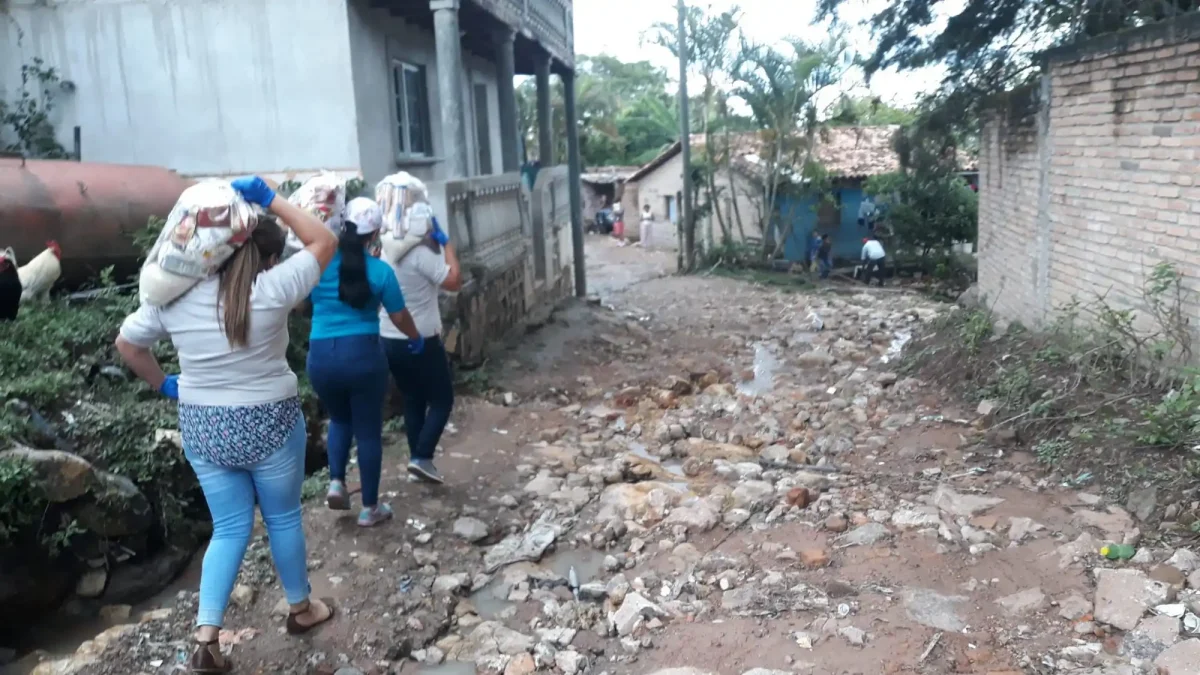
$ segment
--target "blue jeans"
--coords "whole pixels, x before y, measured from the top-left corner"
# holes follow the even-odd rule
[[[331,478],[344,482],[352,441],[357,441],[358,461],[363,507],[377,506],[382,464],[382,439],[383,407],[388,385],[388,368],[380,337],[376,335],[359,335],[310,341],[307,365],[310,381],[330,417],[327,447]]]
[[[252,533],[256,498],[267,529],[273,559],[288,602],[296,605],[307,600],[310,591],[306,563],[306,547],[301,515],[301,496],[307,440],[304,418],[300,415],[292,432],[284,446],[267,458],[250,466],[234,468],[217,465],[184,451],[200,483],[213,519],[213,534],[203,560],[197,625],[222,627],[224,614]]]
[[[446,352],[439,337],[426,338],[422,353],[413,355],[408,349],[408,341],[400,339],[385,339],[385,349],[389,366],[398,388],[404,395],[406,434],[412,459],[432,460],[438,443],[449,420],[454,400],[453,383]]]
[[[820,278],[824,279],[829,277],[832,269],[832,260],[830,256],[818,256],[818,266]]]

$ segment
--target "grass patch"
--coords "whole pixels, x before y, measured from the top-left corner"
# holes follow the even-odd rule
[[[993,437],[1022,445],[1056,481],[1086,475],[1118,498],[1128,490],[1151,481],[1161,486],[1159,504],[1169,503],[1164,491],[1188,506],[1195,501],[1194,485],[1200,471],[1200,376],[1191,368],[1192,346],[1183,307],[1180,276],[1166,264],[1149,269],[1139,311],[1114,306],[1102,295],[1086,303],[1074,301],[1058,309],[1058,322],[1038,332],[1016,324],[1000,327],[986,308],[963,309],[950,313],[935,325],[932,333],[919,340],[903,368],[928,382],[943,382],[959,396],[975,402],[988,401],[990,427],[1004,433]],[[1184,528],[1200,519],[1200,514],[1187,509],[1178,519]]]

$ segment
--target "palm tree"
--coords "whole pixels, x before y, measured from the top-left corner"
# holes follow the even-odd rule
[[[819,124],[815,99],[822,91],[836,83],[852,63],[842,42],[836,38],[823,45],[813,45],[798,39],[789,39],[784,50],[743,40],[733,72],[738,85],[733,94],[748,106],[760,130],[759,173],[762,203],[760,212],[764,254],[777,255],[790,232],[781,232],[772,252],[771,247],[776,200],[782,183],[820,172],[813,159],[814,140]]]

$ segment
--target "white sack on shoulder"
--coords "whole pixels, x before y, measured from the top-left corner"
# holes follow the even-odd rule
[[[142,302],[154,306],[164,306],[179,298],[201,280],[217,272],[220,267],[249,236],[257,223],[257,216],[252,206],[243,199],[229,183],[222,181],[205,181],[185,189],[170,214],[140,273],[139,282],[139,295]]]
[[[324,171],[303,182],[300,187],[287,198],[290,203],[319,219],[338,236],[342,232],[346,199],[346,181],[333,173]],[[285,258],[305,247],[295,233],[288,229],[284,254]]]
[[[383,217],[383,225],[380,236],[383,253],[390,262],[397,263],[410,251],[421,242],[428,230],[420,231],[410,231],[410,212],[416,204],[422,205],[425,211],[431,214],[428,204],[428,193],[424,183],[407,172],[400,172],[386,177],[376,185],[375,198],[380,207]]]

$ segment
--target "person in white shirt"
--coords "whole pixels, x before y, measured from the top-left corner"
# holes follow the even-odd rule
[[[869,286],[873,275],[878,277],[880,286],[884,285],[884,267],[886,256],[885,250],[876,237],[872,236],[864,239],[861,258],[866,264],[866,269],[864,277],[865,281]]]
[[[645,204],[642,209],[640,225],[640,235],[638,245],[645,249],[649,249],[653,246],[651,242],[654,217],[651,208],[649,204]]]
[[[129,368],[158,392],[179,402],[179,423],[184,454],[196,474],[213,519],[213,534],[204,557],[200,582],[196,642],[190,665],[194,673],[227,673],[232,667],[218,645],[218,634],[254,526],[256,501],[265,523],[273,559],[290,608],[286,629],[289,634],[304,633],[333,617],[332,605],[310,597],[301,506],[307,439],[296,376],[287,364],[288,315],[312,290],[337,250],[337,239],[319,220],[276,195],[260,177],[235,179],[231,185],[247,200],[269,211],[293,231],[306,247],[279,264],[285,245],[284,231],[270,218],[261,218],[249,238],[213,277],[203,280],[172,304],[162,307],[143,304],[122,323],[115,347]],[[170,338],[179,357],[180,375],[165,375],[152,350],[155,343]]]
[[[412,476],[429,483],[440,484],[445,480],[433,462],[436,448],[450,417],[454,401],[453,382],[445,347],[440,338],[443,329],[439,304],[439,290],[456,291],[461,288],[461,272],[455,249],[435,219],[408,219],[408,234],[425,238],[397,261],[385,259],[394,271],[417,329],[424,341],[424,349],[415,354],[408,346],[409,340],[388,321],[380,321],[380,330],[389,366],[398,388],[404,395],[405,427],[410,453],[407,469]]]

